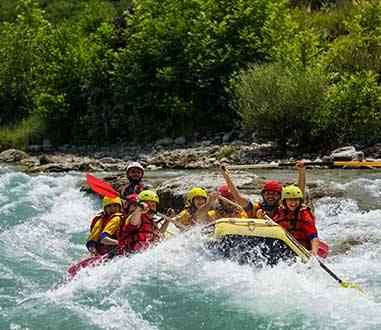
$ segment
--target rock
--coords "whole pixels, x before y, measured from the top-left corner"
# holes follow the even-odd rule
[[[184,136],[179,136],[181,137],[177,137],[174,141],[175,144],[178,145],[182,145],[186,144],[186,140]]]
[[[48,156],[44,154],[39,157],[39,161],[40,165],[42,165],[52,163],[54,162],[51,157]]]
[[[340,148],[339,148],[332,151],[330,157],[332,161],[363,161],[364,157],[364,153],[360,151],[356,151],[355,147],[353,146],[348,146]]]
[[[41,145],[28,145],[27,148],[28,151],[33,153],[37,153],[42,151],[43,150],[43,146]]]
[[[11,162],[17,162],[30,157],[28,154],[20,150],[14,149],[9,149],[0,153],[0,161]]]
[[[115,163],[118,161],[116,160],[112,157],[104,157],[98,160],[100,163],[111,164]]]
[[[172,144],[173,143],[173,139],[168,137],[165,137],[167,138],[160,139],[156,141],[155,146],[168,146]]]
[[[227,132],[223,134],[222,141],[223,143],[231,141],[232,134],[232,130],[231,132]]]
[[[227,184],[219,172],[200,172],[202,173],[193,174],[170,179],[165,181],[156,188],[160,198],[160,207],[166,208],[170,207],[174,208],[178,211],[182,209],[185,205],[188,193],[193,187],[203,187],[208,193],[219,188],[221,186]],[[247,197],[247,192],[253,193],[253,189],[258,195],[254,197],[255,201],[259,198],[258,193],[260,194],[260,190],[263,184],[264,180],[251,173],[239,172],[233,172],[231,175],[232,179],[240,190],[243,195]]]

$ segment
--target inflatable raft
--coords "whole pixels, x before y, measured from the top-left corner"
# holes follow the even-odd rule
[[[264,219],[223,218],[215,221],[207,225],[202,231],[207,236],[206,243],[207,250],[215,257],[220,257],[227,258],[240,263],[253,263],[259,266],[264,265],[274,265],[281,261],[292,261],[299,257],[303,262],[307,262],[311,255],[286,231],[280,226],[272,221]]]

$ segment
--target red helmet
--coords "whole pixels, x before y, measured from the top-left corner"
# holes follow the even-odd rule
[[[131,206],[132,202],[128,200],[129,199],[134,201],[137,202],[138,194],[131,194],[127,196],[127,199],[124,203],[123,207],[125,208],[123,209],[127,209],[129,206],[130,204]]]
[[[282,185],[280,183],[272,181],[268,182],[266,182],[262,188],[261,193],[262,191],[262,195],[265,191],[275,191],[281,194],[282,194]]]
[[[231,192],[228,186],[224,185],[226,186],[221,186],[219,189],[220,194],[224,197],[232,199],[233,197]]]

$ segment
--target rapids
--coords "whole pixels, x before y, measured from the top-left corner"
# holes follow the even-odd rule
[[[83,270],[73,281],[67,278],[67,269],[86,255],[85,243],[91,218],[99,211],[100,197],[79,191],[75,183],[84,177],[84,173],[26,175],[0,166],[0,330],[22,330],[147,329],[209,329],[229,330],[238,329],[381,329],[381,172],[366,170],[316,170],[308,172],[308,182],[313,181],[322,186],[334,185],[345,192],[342,198],[323,197],[315,202],[315,214],[320,237],[330,245],[330,257],[325,262],[341,279],[355,283],[364,289],[364,293],[341,287],[319,267],[308,267],[302,263],[257,269],[249,265],[239,265],[227,260],[213,260],[205,253],[199,227],[191,232],[180,234],[153,249],[129,258],[116,258],[106,264]],[[262,172],[270,177],[296,175],[287,171]]]

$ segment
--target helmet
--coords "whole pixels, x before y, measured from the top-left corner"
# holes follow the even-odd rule
[[[102,202],[102,206],[103,208],[107,206],[112,204],[116,204],[120,205],[121,209],[122,207],[122,201],[120,197],[111,198],[107,197],[104,197]]]
[[[299,187],[291,185],[284,188],[283,193],[282,200],[286,199],[290,199],[297,198],[303,199],[303,193]]]
[[[127,209],[132,203],[133,202],[129,201],[130,200],[132,200],[136,202],[137,202],[138,194],[131,194],[127,196],[127,199],[130,199],[128,200],[126,200],[124,203],[124,208]]]
[[[262,188],[261,192],[262,194],[266,191],[275,191],[281,194],[282,194],[282,185],[280,183],[272,181],[268,181],[270,182],[266,182]]]
[[[159,198],[156,192],[155,192],[151,190],[145,190],[141,192],[140,192],[137,198],[137,202],[146,201],[153,201],[159,203]]]
[[[191,203],[195,197],[204,197],[206,199],[208,197],[206,192],[203,188],[197,187],[191,190],[188,195],[188,202]]]
[[[228,198],[232,198],[233,197],[231,192],[228,186],[224,185],[226,186],[221,186],[219,189],[220,194],[224,197]]]
[[[143,173],[144,175],[144,169],[142,165],[138,162],[133,162],[129,164],[128,164],[126,168],[126,174],[128,173],[130,169],[135,168],[139,168]]]

